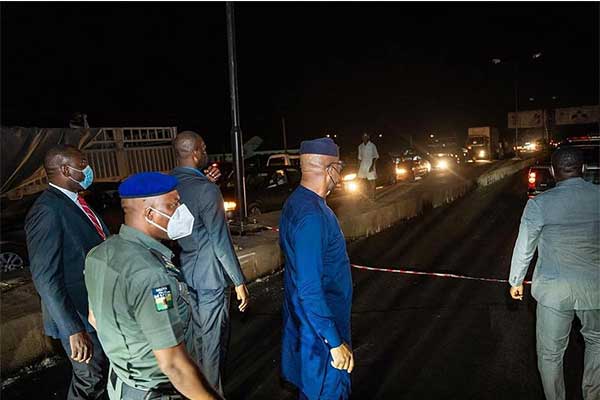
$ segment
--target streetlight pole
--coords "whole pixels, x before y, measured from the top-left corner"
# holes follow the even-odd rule
[[[518,147],[519,125],[520,121],[519,114],[519,95],[518,90],[519,86],[518,75],[518,62],[515,62],[514,88],[515,98],[515,158],[519,160]]]
[[[283,116],[281,117],[282,127],[283,143],[284,153],[287,153],[287,139],[286,128],[285,117]]]
[[[234,7],[232,2],[226,2],[228,58],[228,63],[230,92],[231,114],[232,120],[231,139],[234,168],[236,179],[236,183],[235,190],[238,207],[238,215],[240,226],[240,235],[244,231],[244,223],[247,217],[246,201],[245,180],[242,131],[240,125],[238,90],[235,39],[235,30]]]
[[[515,150],[515,159],[519,159],[517,148],[518,147],[519,127],[519,121],[520,123],[519,115],[519,77],[518,79],[519,71],[519,59],[508,60],[514,64],[514,85],[515,107],[515,142],[514,146]],[[531,55],[531,57],[534,60],[541,58],[543,53],[541,52],[537,52]],[[493,58],[492,63],[497,65],[504,62],[506,62],[499,58]]]

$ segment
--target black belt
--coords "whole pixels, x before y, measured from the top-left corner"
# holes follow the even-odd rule
[[[168,400],[185,399],[182,395],[178,393],[170,383],[161,385],[159,388],[147,390],[140,389],[130,386],[121,380],[121,400],[144,400],[161,399]],[[112,368],[111,368],[109,376],[110,381],[114,389],[116,390],[118,377]]]

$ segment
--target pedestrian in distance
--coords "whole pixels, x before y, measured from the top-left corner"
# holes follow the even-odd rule
[[[46,335],[60,340],[72,366],[72,376],[66,399],[99,399],[105,392],[108,363],[94,329],[88,322],[88,296],[84,282],[85,256],[93,247],[103,242],[110,233],[102,220],[88,205],[80,193],[93,183],[93,171],[84,155],[75,147],[60,145],[48,150],[44,160],[44,167],[50,186],[38,197],[25,219],[25,229],[32,279],[41,298],[44,329]]]
[[[552,157],[551,172],[557,183],[555,187],[529,200],[523,214],[513,254],[509,279],[511,297],[516,300],[523,300],[524,292],[523,281],[536,249],[538,254],[532,285],[532,295],[537,300],[536,321],[536,345],[539,370],[545,395],[548,400],[562,400],[566,398],[563,370],[563,357],[567,348],[573,319],[576,315],[581,322],[585,348],[582,390],[585,400],[600,400],[600,190],[597,186],[582,179],[584,167],[582,153],[575,147],[566,147],[557,150]]]
[[[195,219],[192,234],[177,241],[181,249],[181,264],[184,277],[196,294],[196,311],[198,316],[200,349],[199,362],[208,380],[219,392],[223,393],[222,377],[229,340],[229,321],[230,287],[234,285],[239,311],[244,312],[248,307],[249,295],[239,261],[235,252],[224,209],[224,203],[219,187],[203,172],[208,164],[208,157],[205,143],[199,134],[189,131],[185,131],[178,134],[173,143],[177,159],[179,165],[170,173],[179,180],[177,189],[181,197],[181,202],[188,207]]]
[[[351,387],[350,374],[355,366],[351,345],[350,316],[352,300],[352,279],[344,236],[334,213],[326,204],[326,198],[341,180],[342,164],[339,159],[339,148],[331,139],[324,138],[302,142],[300,150],[302,177],[300,185],[290,196],[283,207],[280,224],[280,244],[285,255],[282,354],[281,366],[283,378],[299,389],[299,399],[329,399],[333,400],[348,399]]]
[[[358,178],[362,180],[363,186],[366,190],[368,198],[374,201],[376,197],[376,181],[377,177],[376,168],[376,161],[378,160],[379,156],[376,145],[370,141],[370,137],[368,133],[364,133],[362,137],[362,142],[358,148],[358,159],[359,163]]]
[[[180,203],[176,178],[165,174],[149,172],[134,175],[126,179],[119,187],[125,219],[120,231],[92,250],[86,259],[85,282],[89,292],[90,321],[97,329],[100,340],[105,349],[111,365],[109,376],[108,392],[110,400],[133,400],[218,399],[222,398],[207,383],[194,360],[196,351],[192,303],[189,289],[172,261],[173,252],[160,242],[167,239],[175,240],[191,234],[194,218],[186,207]]]

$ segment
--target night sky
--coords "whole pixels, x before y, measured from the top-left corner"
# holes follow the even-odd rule
[[[257,134],[267,140],[262,148],[281,148],[280,117],[285,114],[290,145],[295,147],[301,139],[336,132],[342,145],[358,142],[361,131],[381,132],[392,142],[411,134],[419,138],[430,132],[464,136],[468,126],[494,125],[507,132],[506,113],[514,109],[514,63],[519,62],[520,101],[523,109],[599,103],[599,3],[537,3],[236,3],[241,122],[245,140]],[[65,127],[72,112],[86,111],[91,126],[174,126],[198,131],[206,137],[210,152],[226,151],[229,145],[230,117],[228,91],[225,3],[133,3],[40,3],[34,4],[2,3],[2,125]],[[490,62],[495,56],[508,61],[496,66]],[[543,52],[541,59],[530,59],[534,52]]]

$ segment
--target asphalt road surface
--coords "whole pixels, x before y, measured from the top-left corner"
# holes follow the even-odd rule
[[[509,299],[507,284],[491,283],[354,270],[353,343],[357,363],[353,376],[353,399],[544,399],[537,369],[535,351],[535,302],[528,293],[522,304]],[[441,207],[372,237],[352,243],[349,247],[351,261],[356,264],[379,267],[411,268],[424,271],[449,272],[474,276],[506,279],[521,214],[526,201],[526,176],[523,172],[486,188],[478,190],[448,206]],[[229,399],[294,399],[294,393],[281,384],[278,373],[282,287],[280,275],[252,286],[253,302],[249,314],[242,318],[235,312],[226,388]],[[582,337],[573,333],[565,362],[569,399],[581,399]]]
[[[508,284],[480,282],[366,271],[354,269],[353,338],[356,366],[353,376],[353,399],[544,399],[536,365],[535,346],[535,303],[527,290],[525,301],[517,303],[508,298]],[[525,203],[526,176],[524,172],[482,189],[477,190],[452,204],[435,209],[372,237],[351,243],[349,249],[351,261],[356,264],[378,267],[414,269],[424,271],[449,272],[479,277],[506,278],[520,217]],[[279,358],[281,331],[282,280],[279,274],[251,285],[252,303],[246,315],[232,311],[232,336],[228,360],[226,392],[228,399],[296,399],[296,394],[279,379]],[[57,366],[32,375],[7,388],[1,396],[6,399],[63,399],[69,373],[64,361]],[[568,399],[581,399],[580,383],[583,354],[583,341],[575,325],[565,362]]]

